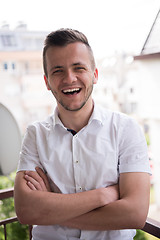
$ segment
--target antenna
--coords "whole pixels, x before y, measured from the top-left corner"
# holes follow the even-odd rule
[[[4,105],[0,103],[0,175],[7,175],[16,170],[19,158],[19,154],[21,146],[21,134],[17,123],[15,119],[11,113]]]

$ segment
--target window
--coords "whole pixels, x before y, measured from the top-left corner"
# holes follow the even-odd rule
[[[6,63],[3,64],[3,69],[7,71],[8,69],[8,64]]]
[[[7,47],[10,46],[16,46],[16,43],[14,35],[2,35],[0,36],[2,41],[3,46]]]
[[[16,67],[14,62],[13,64],[12,62],[11,67],[12,65],[12,70],[15,70]]]
[[[10,71],[11,72],[16,70],[16,64],[13,62],[4,62],[2,65],[3,70],[6,71]]]

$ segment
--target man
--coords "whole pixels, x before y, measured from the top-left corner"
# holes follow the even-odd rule
[[[140,228],[144,226],[147,215],[149,203],[150,175],[149,162],[147,156],[147,148],[144,136],[136,123],[126,115],[109,111],[98,106],[93,102],[92,95],[93,84],[97,84],[98,74],[91,48],[86,37],[80,32],[69,29],[61,29],[49,34],[46,39],[43,53],[44,79],[48,90],[52,92],[57,102],[57,107],[53,115],[43,122],[37,122],[28,127],[23,144],[15,184],[15,206],[17,215],[20,221],[25,224],[33,224],[33,240],[60,240],[67,239],[72,240],[76,239],[101,240],[130,240],[134,238],[136,228]]]

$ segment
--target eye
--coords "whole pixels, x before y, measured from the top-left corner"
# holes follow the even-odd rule
[[[79,71],[85,70],[85,67],[81,66],[78,66],[74,68]]]
[[[56,74],[61,73],[64,71],[62,69],[58,69],[52,72],[54,73],[51,74]]]

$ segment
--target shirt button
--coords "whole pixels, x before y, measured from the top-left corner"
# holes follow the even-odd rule
[[[82,190],[82,187],[79,187],[80,190]]]
[[[76,161],[77,165],[79,162],[77,159]]]

